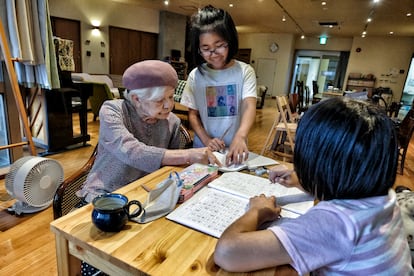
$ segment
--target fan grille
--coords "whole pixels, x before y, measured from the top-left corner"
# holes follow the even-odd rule
[[[19,200],[23,201],[32,206],[39,207],[50,204],[52,202],[55,192],[63,180],[63,168],[57,161],[48,158],[29,156],[31,157],[24,157],[18,160],[13,164],[9,174],[6,177],[6,187],[9,193]]]

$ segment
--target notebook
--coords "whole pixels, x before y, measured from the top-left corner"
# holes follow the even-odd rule
[[[219,238],[225,229],[238,218],[245,213],[248,207],[249,198],[263,193],[268,196],[275,195],[278,203],[282,208],[281,216],[287,218],[295,218],[307,212],[314,204],[312,197],[297,188],[288,188],[279,184],[271,183],[268,179],[240,172],[226,172],[211,182],[191,198],[177,208],[166,217],[168,219],[215,237]]]
[[[245,169],[253,170],[257,168],[267,166],[280,164],[277,161],[267,157],[251,152],[249,152],[249,155],[248,160],[238,165],[233,164],[229,166],[225,166],[226,161],[226,157],[228,150],[226,149],[227,150],[223,153],[219,152],[214,152],[214,154],[219,161],[223,164],[223,166],[218,168],[220,172],[232,172],[239,171]]]

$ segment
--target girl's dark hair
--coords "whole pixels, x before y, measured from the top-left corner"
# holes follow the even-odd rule
[[[355,199],[376,196],[385,195],[395,182],[398,159],[397,141],[395,128],[391,119],[377,106],[361,101],[344,98],[332,98],[318,103],[305,112],[298,125],[294,153],[294,166],[300,182],[304,189],[320,200],[341,199]]]
[[[199,51],[199,46],[200,42],[199,38],[202,33],[215,32],[228,43],[228,55],[226,61],[228,64],[238,51],[238,34],[234,23],[229,13],[221,9],[216,8],[210,5],[208,5],[199,10],[198,12],[192,15],[191,19],[190,40],[191,48],[194,64],[200,67],[201,64],[205,62]]]

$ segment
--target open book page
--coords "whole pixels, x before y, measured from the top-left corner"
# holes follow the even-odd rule
[[[268,179],[240,172],[227,172],[229,173],[224,173],[218,178],[209,183],[208,186],[218,190],[248,199],[256,195],[264,194],[267,196],[276,196],[277,200],[277,204],[281,206],[285,210],[299,214],[305,213],[308,209],[312,207],[314,203],[312,197],[297,188],[288,188],[282,185],[275,183],[271,183]]]
[[[189,227],[200,231],[215,237],[219,238],[225,229],[238,218],[245,213],[249,201],[245,199],[213,189],[205,187],[188,200],[181,205],[172,212],[166,218],[172,220]]]
[[[255,169],[255,168],[267,166],[279,164],[277,161],[267,157],[251,152],[249,152],[249,156],[247,160],[241,164],[237,165],[224,166],[219,168],[219,171],[224,172],[233,172],[242,170],[247,168],[248,169]],[[223,153],[219,152],[214,152],[214,154],[219,161],[223,164],[227,163],[226,162],[226,157],[228,150],[226,149],[227,150]]]
[[[267,180],[263,178],[246,174],[235,172],[224,173],[224,174],[210,183],[191,198],[185,202],[168,215],[166,218],[213,236],[219,238],[225,229],[238,218],[247,210],[250,196],[246,194],[257,195],[263,193],[268,195],[275,194],[281,199],[286,195],[279,192],[286,192],[286,188],[278,184],[272,184]],[[304,213],[313,206],[313,201],[299,202],[291,202],[291,200],[301,200],[304,193],[299,190],[290,192],[286,196],[286,204],[282,208],[281,216],[285,218],[295,218]],[[227,182],[234,187],[238,182],[241,188],[238,192],[230,191],[223,188]],[[272,186],[274,189],[265,188],[264,190],[259,190],[265,186]],[[304,204],[299,208],[296,204]],[[222,181],[216,182],[223,177]],[[311,198],[306,197],[307,201]],[[247,187],[249,184],[252,188]]]

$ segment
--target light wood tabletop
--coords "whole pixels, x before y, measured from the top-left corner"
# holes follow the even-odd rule
[[[168,220],[164,217],[146,224],[139,224],[131,221],[118,233],[108,233],[98,230],[91,222],[92,205],[88,204],[52,222],[51,229],[55,235],[58,271],[59,275],[74,275],[79,272],[79,260],[83,260],[92,265],[111,275],[177,275],[298,275],[290,266],[284,266],[258,271],[254,273],[229,273],[221,269],[214,263],[213,254],[217,239],[213,237]],[[144,184],[152,189],[173,171],[182,171],[182,167],[164,167],[116,191],[125,195],[131,200],[135,199],[145,203],[147,192],[140,186]]]

